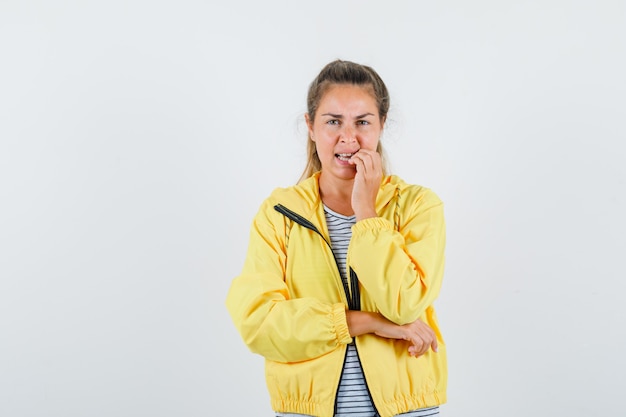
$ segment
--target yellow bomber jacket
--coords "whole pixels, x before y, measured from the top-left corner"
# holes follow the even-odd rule
[[[408,354],[408,342],[367,334],[354,338],[370,394],[381,417],[389,417],[414,409],[445,403],[447,378],[446,350],[432,305],[440,290],[444,268],[445,230],[442,201],[428,188],[408,184],[395,176],[384,177],[377,197],[376,210],[379,217],[361,220],[353,226],[346,262],[352,270],[350,287],[344,288],[330,245],[319,189],[319,172],[295,186],[275,190],[262,205],[252,224],[249,246],[242,273],[233,280],[225,303],[248,349],[265,357],[266,381],[274,411],[306,414],[323,417],[333,417],[336,395],[348,344],[352,342],[346,322],[346,312],[356,284],[360,293],[356,308],[379,313],[399,325],[421,319],[435,331],[439,343],[438,353],[430,351],[416,359]]]

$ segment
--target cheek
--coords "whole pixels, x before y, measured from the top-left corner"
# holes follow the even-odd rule
[[[325,137],[320,135],[321,136],[316,136],[316,138],[315,145],[318,152],[318,154],[323,154],[333,152],[334,147],[334,143],[332,141]]]
[[[335,126],[324,124],[314,125],[314,132],[316,136],[326,137],[331,136],[335,133],[336,133],[337,128]]]
[[[332,144],[336,143],[337,139],[337,135],[332,127],[325,126],[323,127],[317,128],[313,130],[313,133],[317,146],[329,146]]]
[[[360,145],[362,146],[366,149],[374,151],[378,151],[379,139],[377,136],[373,135],[364,139],[363,143]]]

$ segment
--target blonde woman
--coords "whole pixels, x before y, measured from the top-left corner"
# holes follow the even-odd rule
[[[380,140],[389,108],[389,95],[385,84],[372,68],[351,62],[337,60],[326,65],[310,85],[307,102],[308,162],[300,182],[295,186],[275,190],[262,205],[253,222],[248,251],[242,273],[233,280],[226,305],[247,347],[266,358],[266,382],[276,416],[362,417],[423,416],[439,415],[438,406],[446,401],[446,353],[433,306],[440,289],[444,270],[445,229],[442,203],[430,189],[405,183],[402,179],[386,173]]]

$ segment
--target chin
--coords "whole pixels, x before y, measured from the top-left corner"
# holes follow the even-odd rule
[[[342,179],[347,180],[352,180],[355,178],[356,174],[356,170],[351,170],[350,172],[346,172],[345,170],[342,172],[340,172],[336,174],[336,176]]]

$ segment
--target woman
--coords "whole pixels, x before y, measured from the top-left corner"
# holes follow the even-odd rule
[[[339,60],[326,65],[310,86],[305,117],[308,129],[308,163],[301,181],[295,186],[276,190],[262,205],[253,223],[248,251],[242,273],[233,282],[227,298],[227,307],[244,341],[253,352],[263,355],[266,360],[266,379],[272,406],[278,416],[302,415],[327,417],[338,416],[425,416],[438,414],[438,405],[444,402],[447,376],[445,350],[432,305],[439,292],[443,275],[445,234],[442,203],[434,193],[425,188],[405,183],[399,177],[385,175],[380,139],[389,108],[389,98],[386,86],[374,70],[366,66]]]

